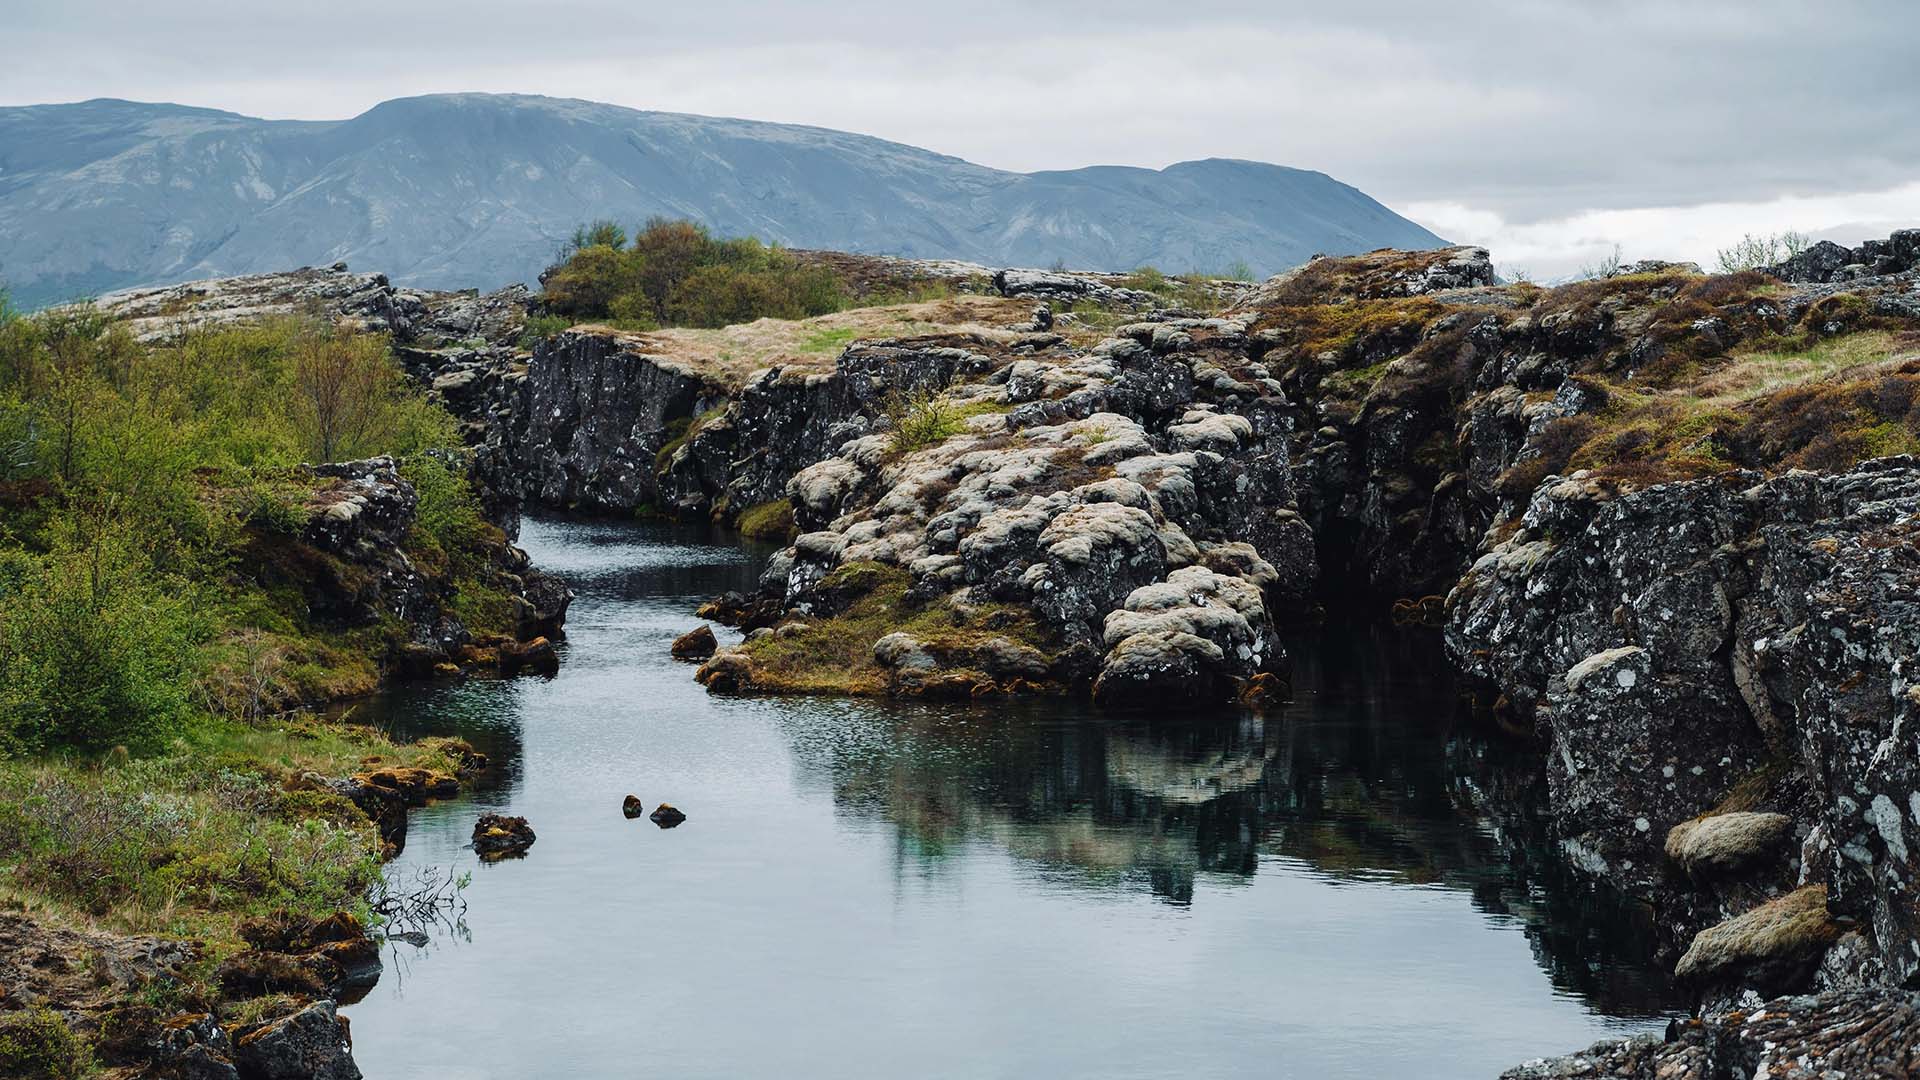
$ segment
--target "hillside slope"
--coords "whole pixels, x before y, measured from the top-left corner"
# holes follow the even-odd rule
[[[402,283],[443,288],[495,286],[535,276],[576,223],[605,216],[631,224],[653,215],[688,217],[729,235],[752,235],[796,246],[1019,265],[1220,270],[1241,262],[1257,273],[1272,273],[1320,253],[1440,246],[1441,240],[1357,190],[1322,174],[1245,161],[1206,160],[1155,170],[1110,166],[1029,174],[1005,172],[896,143],[818,128],[642,111],[588,102],[523,96],[460,94],[393,100],[338,122],[266,121],[213,110],[109,100],[0,109],[0,275],[21,303],[33,304],[130,286],[344,261],[383,268]]]

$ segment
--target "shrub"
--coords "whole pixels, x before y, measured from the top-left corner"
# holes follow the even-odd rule
[[[414,486],[418,502],[412,530],[446,555],[458,569],[466,569],[462,564],[484,542],[489,529],[464,472],[437,455],[425,454],[406,459],[401,465],[400,474]]]
[[[206,621],[187,582],[157,572],[151,560],[126,537],[107,534],[83,538],[63,537],[54,551],[34,565],[10,591],[0,587],[0,741],[16,750],[41,751],[61,745],[96,749],[119,744],[139,749],[157,747],[178,732],[189,714],[189,695],[198,646],[206,638]]]
[[[1721,274],[1732,274],[1774,265],[1802,252],[1811,244],[1811,236],[1790,230],[1779,233],[1763,235],[1746,234],[1732,246],[1717,252],[1717,268]]]
[[[693,222],[653,219],[625,246],[622,233],[588,229],[578,234],[579,245],[543,276],[543,302],[555,315],[584,319],[608,319],[625,328],[649,329],[661,326],[718,327],[766,317],[797,319],[841,310],[852,301],[846,284],[826,268],[804,266],[779,249],[767,247],[753,238],[718,239]]]
[[[79,1080],[92,1074],[94,1067],[91,1051],[58,1014],[43,1007],[35,1007],[0,1018],[0,1076],[29,1078],[40,1080]]]

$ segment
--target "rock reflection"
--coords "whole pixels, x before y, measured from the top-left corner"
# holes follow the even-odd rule
[[[1566,872],[1534,811],[1540,794],[1536,752],[1484,728],[1462,712],[1435,642],[1419,635],[1332,630],[1296,644],[1296,701],[1275,715],[1202,714],[1117,720],[1063,714],[1058,705],[963,710],[915,709],[865,715],[863,736],[816,744],[800,726],[792,730],[803,771],[830,785],[843,813],[880,817],[894,826],[899,873],[939,876],[949,853],[966,844],[994,844],[1048,879],[1090,889],[1143,890],[1173,905],[1193,904],[1201,880],[1227,884],[1263,873],[1308,873],[1331,881],[1461,889],[1487,917],[1520,923],[1553,984],[1614,1015],[1652,1015],[1681,1005],[1650,956],[1650,937],[1638,908]]]

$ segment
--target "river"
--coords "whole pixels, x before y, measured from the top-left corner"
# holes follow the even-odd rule
[[[473,793],[417,811],[391,880],[440,867],[472,872],[462,920],[419,945],[390,941],[382,982],[350,1009],[357,1061],[372,1080],[648,1077],[1475,1077],[1622,1032],[1657,1028],[1681,1006],[1649,960],[1632,910],[1595,896],[1534,835],[1527,751],[1463,717],[1435,639],[1420,631],[1328,629],[1293,635],[1295,701],[1282,712],[1106,719],[1058,702],[937,706],[874,701],[710,697],[666,651],[702,599],[752,581],[754,556],[693,528],[529,519],[520,540],[540,566],[569,578],[577,593],[558,677],[405,688],[364,707],[363,717],[408,735],[461,734],[494,761]],[[467,844],[475,815],[490,808],[527,816],[540,837],[525,859],[480,866]],[[681,807],[688,821],[671,831],[620,814],[624,794]]]

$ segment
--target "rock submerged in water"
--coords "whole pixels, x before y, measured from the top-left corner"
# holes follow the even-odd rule
[[[629,794],[623,799],[622,808],[623,816],[630,820],[640,817],[645,811],[644,803],[637,795]]]
[[[711,628],[704,624],[676,639],[671,645],[671,655],[675,660],[703,661],[713,656],[718,647],[718,642]]]
[[[489,813],[481,816],[475,824],[472,836],[472,846],[484,861],[491,861],[524,855],[537,839],[525,817],[509,816]]]
[[[649,815],[649,819],[662,829],[674,828],[686,820],[686,815],[670,804],[662,803]]]

